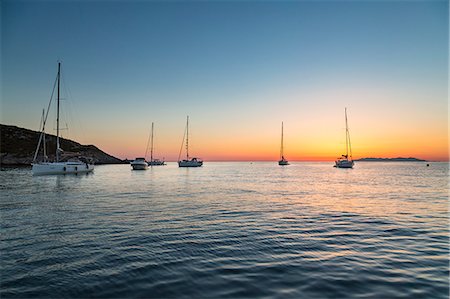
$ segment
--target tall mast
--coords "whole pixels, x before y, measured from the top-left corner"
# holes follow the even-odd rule
[[[283,140],[284,142],[283,138],[284,140],[283,136],[284,138],[283,134],[284,136],[283,131],[283,123],[282,121],[281,136],[281,146],[280,153],[281,157],[280,157],[282,160],[283,156],[283,148],[284,143]]]
[[[46,149],[45,132],[45,109],[43,109],[42,116],[42,120],[43,124],[42,126],[43,142],[43,152],[44,160],[42,161],[46,162],[46,157],[47,157],[46,153]]]
[[[347,113],[346,116],[346,128],[348,140],[348,146],[350,154],[350,159],[353,160],[352,158],[352,154],[351,143],[350,135],[347,122]]]
[[[187,156],[186,160],[189,160],[188,142],[189,130],[189,116],[187,116],[186,134],[186,158]]]
[[[59,152],[60,148],[59,137],[59,119],[60,101],[60,62],[58,62],[58,76],[57,99],[57,133],[56,152],[56,162],[59,162],[59,157],[60,153]]]
[[[347,108],[345,108],[345,115],[346,131],[346,158],[348,159],[349,142],[349,134],[348,130],[347,113]]]
[[[153,162],[153,140],[154,128],[154,124],[152,121],[151,136],[151,157],[150,161]]]

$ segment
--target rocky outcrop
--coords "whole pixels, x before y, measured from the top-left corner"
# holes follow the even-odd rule
[[[0,165],[27,165],[31,164],[38,141],[40,136],[40,132],[30,130],[13,126],[0,124],[1,137],[0,138]],[[60,138],[60,146],[65,151],[66,157],[70,151],[75,156],[81,156],[93,159],[96,164],[119,164],[124,162],[102,151],[93,145],[82,145],[74,141],[62,138]],[[46,141],[47,155],[50,161],[54,159],[56,146],[56,135],[46,135]],[[42,158],[42,153],[39,154]]]

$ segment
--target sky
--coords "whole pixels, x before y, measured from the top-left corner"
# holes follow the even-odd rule
[[[431,160],[449,161],[448,135],[449,1],[147,1],[69,1],[41,1],[1,0],[1,123],[38,130],[42,111],[48,104],[56,74],[58,60],[62,62],[62,94],[63,136],[85,144],[93,144],[115,157],[132,159],[144,155],[152,122],[155,122],[155,155],[166,160],[177,160],[188,114],[190,118],[189,152],[208,161],[277,160],[279,156],[282,120],[284,124],[285,156],[290,161],[332,160],[345,152],[344,108],[347,107],[353,157],[416,157]],[[46,131],[55,134],[54,109]]]

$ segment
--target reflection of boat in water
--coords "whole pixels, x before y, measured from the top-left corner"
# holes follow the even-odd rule
[[[345,107],[345,113],[346,133],[346,154],[341,156],[341,157],[336,160],[335,163],[334,167],[341,168],[353,168],[354,164],[354,162],[352,158],[352,152],[351,147],[350,136],[348,126],[347,115],[347,111]]]
[[[148,165],[145,159],[146,158],[137,158],[129,164],[132,166],[133,170],[146,170],[148,167]]]
[[[149,161],[146,163],[150,166],[159,166],[166,165],[164,161],[164,158],[162,161],[158,159],[154,159],[153,157],[154,147],[154,124],[152,121],[151,136],[151,142],[150,157],[150,161]]]
[[[42,119],[42,129],[32,164],[32,171],[33,175],[58,174],[75,174],[92,172],[94,168],[93,162],[84,157],[77,157],[80,153],[64,153],[60,146],[59,125],[60,121],[59,117],[60,113],[60,89],[61,67],[61,63],[58,61],[57,84],[57,116],[56,121],[57,127],[55,161],[51,162],[47,161],[46,142],[45,137],[45,127],[53,96],[50,100],[47,113],[43,112]],[[38,162],[37,158],[42,143],[43,150],[43,160]]]
[[[283,125],[283,121],[282,123],[281,138],[281,142],[280,155],[281,159],[278,162],[278,163],[280,166],[289,165],[289,162],[285,159],[284,154],[284,141],[283,136],[284,138]]]
[[[178,159],[178,163],[179,167],[199,167],[203,165],[203,161],[195,157],[190,159],[189,154],[189,144],[188,140],[189,134],[189,116],[187,116],[187,120],[185,133],[186,141],[186,159],[182,160],[180,160],[181,153],[181,149],[180,148],[180,153]],[[184,138],[183,137],[183,141],[182,146],[184,142]]]

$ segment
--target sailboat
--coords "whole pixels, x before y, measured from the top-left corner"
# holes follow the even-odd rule
[[[334,167],[341,168],[353,168],[354,164],[354,162],[352,158],[352,152],[351,147],[350,136],[348,127],[347,114],[347,108],[345,108],[345,114],[346,134],[346,154],[341,156],[341,157],[336,160],[335,163]]]
[[[73,174],[93,172],[94,168],[93,163],[82,157],[72,158],[66,161],[63,157],[64,152],[60,146],[60,127],[59,123],[60,109],[60,93],[61,63],[58,61],[57,84],[57,114],[56,121],[57,125],[55,161],[49,163],[46,151],[45,131],[45,127],[53,96],[53,92],[48,106],[47,113],[43,112],[41,125],[42,123],[41,133],[32,163],[32,171],[33,175],[62,174]],[[42,161],[38,161],[38,154],[42,143],[43,149],[43,157]]]
[[[150,157],[150,161],[148,161],[148,165],[151,166],[159,166],[166,165],[164,159],[162,161],[158,159],[154,159],[153,157],[154,145],[154,124],[152,121],[151,134],[151,144]]]
[[[285,159],[284,154],[284,140],[283,127],[283,123],[282,121],[281,134],[281,141],[280,156],[280,160],[278,162],[279,165],[282,166],[289,165],[289,162]]]
[[[203,165],[203,161],[195,157],[190,159],[189,154],[189,144],[188,140],[189,134],[189,116],[187,116],[187,120],[185,133],[186,139],[186,159],[182,160],[180,160],[181,152],[182,148],[181,146],[180,153],[178,159],[178,163],[179,167],[199,167]],[[182,147],[184,142],[184,141],[184,137],[183,140]]]

